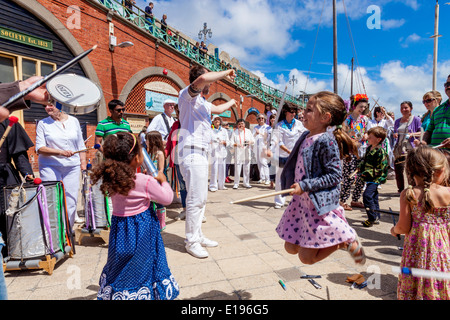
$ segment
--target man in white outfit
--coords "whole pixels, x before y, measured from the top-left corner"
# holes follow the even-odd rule
[[[188,253],[197,258],[208,258],[208,252],[202,247],[214,247],[219,244],[203,236],[201,228],[207,200],[208,188],[208,152],[211,139],[211,113],[221,114],[237,103],[234,99],[218,106],[213,105],[205,100],[204,96],[208,94],[210,85],[215,82],[224,79],[234,81],[236,75],[233,69],[220,72],[210,72],[202,66],[197,65],[190,70],[189,77],[190,85],[184,89],[180,91],[178,104],[181,125],[180,129],[178,147],[181,174],[185,181],[187,193],[186,201],[185,246]]]
[[[211,153],[211,161],[210,180],[209,189],[212,193],[218,190],[226,190],[225,183],[226,176],[225,175],[226,166],[227,148],[228,144],[229,146],[228,130],[222,127],[222,120],[219,116],[215,116],[212,121],[214,128],[212,128]]]
[[[266,185],[270,185],[270,179],[269,168],[268,163],[269,161],[266,155],[267,147],[267,142],[270,129],[270,126],[265,123],[265,115],[261,112],[257,117],[258,124],[253,128],[253,132],[255,143],[254,151],[260,176],[259,183],[263,183]]]
[[[165,146],[167,141],[167,138],[170,132],[172,126],[175,120],[172,116],[176,102],[170,99],[166,99],[163,104],[164,108],[164,112],[154,117],[150,123],[147,129],[147,133],[152,131],[156,131],[160,132]]]
[[[250,181],[251,149],[254,143],[254,139],[252,133],[249,129],[245,128],[245,123],[244,119],[238,119],[237,124],[237,129],[233,133],[231,141],[235,149],[235,177],[233,189],[238,189],[240,180],[241,168],[243,172],[243,186],[246,188],[251,188]]]

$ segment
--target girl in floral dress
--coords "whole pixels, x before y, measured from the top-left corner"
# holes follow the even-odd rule
[[[354,155],[351,155],[343,160],[343,183],[340,197],[341,203],[345,210],[352,210],[352,207],[364,208],[364,205],[359,201],[365,184],[363,180],[358,176],[354,177],[352,174],[354,173],[365,154],[367,146],[367,132],[369,128],[369,118],[362,114],[368,106],[368,97],[364,94],[358,94],[351,97],[351,112],[344,121],[344,128],[357,145],[358,153]],[[352,183],[356,183],[352,194],[351,205],[348,205],[346,202],[350,196]]]
[[[340,185],[342,177],[340,159],[343,155],[357,152],[352,140],[342,129],[342,124],[346,115],[345,102],[337,95],[330,92],[320,92],[309,99],[304,115],[303,123],[307,131],[302,134],[295,145],[286,163],[281,175],[281,181],[282,189],[295,188],[292,200],[283,215],[276,229],[277,233],[285,242],[285,250],[291,254],[297,254],[303,264],[313,264],[327,257],[338,249],[348,249],[356,263],[364,264],[366,259],[364,252],[354,229],[350,227],[345,218],[344,209],[339,205]],[[326,131],[331,125],[333,131]]]
[[[408,179],[414,184],[400,194],[400,213],[399,220],[395,226],[391,228],[391,235],[405,234],[404,248],[400,267],[415,268],[448,273],[450,269],[450,188],[446,186],[449,176],[449,165],[443,153],[437,150],[425,146],[421,146],[408,152],[405,166]],[[400,274],[397,289],[397,296],[399,300],[450,300],[450,280],[428,279]]]

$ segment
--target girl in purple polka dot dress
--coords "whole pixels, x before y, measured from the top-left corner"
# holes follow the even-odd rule
[[[276,229],[277,233],[285,242],[285,250],[291,254],[297,254],[303,264],[313,264],[327,257],[338,249],[345,249],[349,252],[356,263],[364,264],[366,259],[363,249],[355,231],[345,219],[344,210],[339,204],[340,186],[342,175],[341,158],[345,155],[354,154],[358,151],[351,139],[341,128],[346,115],[346,109],[344,101],[336,94],[329,92],[320,92],[309,99],[304,115],[303,123],[307,131],[302,134],[292,151],[286,163],[281,177],[282,189],[295,188],[292,200],[283,215]],[[334,131],[327,131],[328,127],[335,127]]]

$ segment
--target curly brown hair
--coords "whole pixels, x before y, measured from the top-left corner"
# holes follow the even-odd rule
[[[140,144],[132,133],[120,132],[116,134],[110,135],[104,140],[103,149],[105,160],[97,166],[94,167],[93,172],[91,176],[93,185],[99,181],[102,181],[100,188],[103,194],[110,196],[117,194],[127,196],[130,190],[132,190],[135,186],[135,177],[136,169],[131,166],[130,165],[133,159],[142,152]]]

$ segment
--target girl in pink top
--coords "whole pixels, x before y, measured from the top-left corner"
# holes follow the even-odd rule
[[[134,299],[169,300],[175,299],[179,293],[178,285],[171,273],[167,263],[164,245],[160,232],[160,226],[155,211],[151,205],[152,201],[167,205],[171,203],[173,198],[173,193],[163,173],[159,173],[156,178],[140,173],[136,173],[136,169],[144,162],[141,147],[135,136],[129,133],[122,132],[106,137],[103,146],[105,161],[93,169],[93,184],[102,180],[100,188],[104,194],[108,194],[112,198],[113,210],[108,251],[108,259],[100,278],[100,287],[97,297],[100,300]]]

